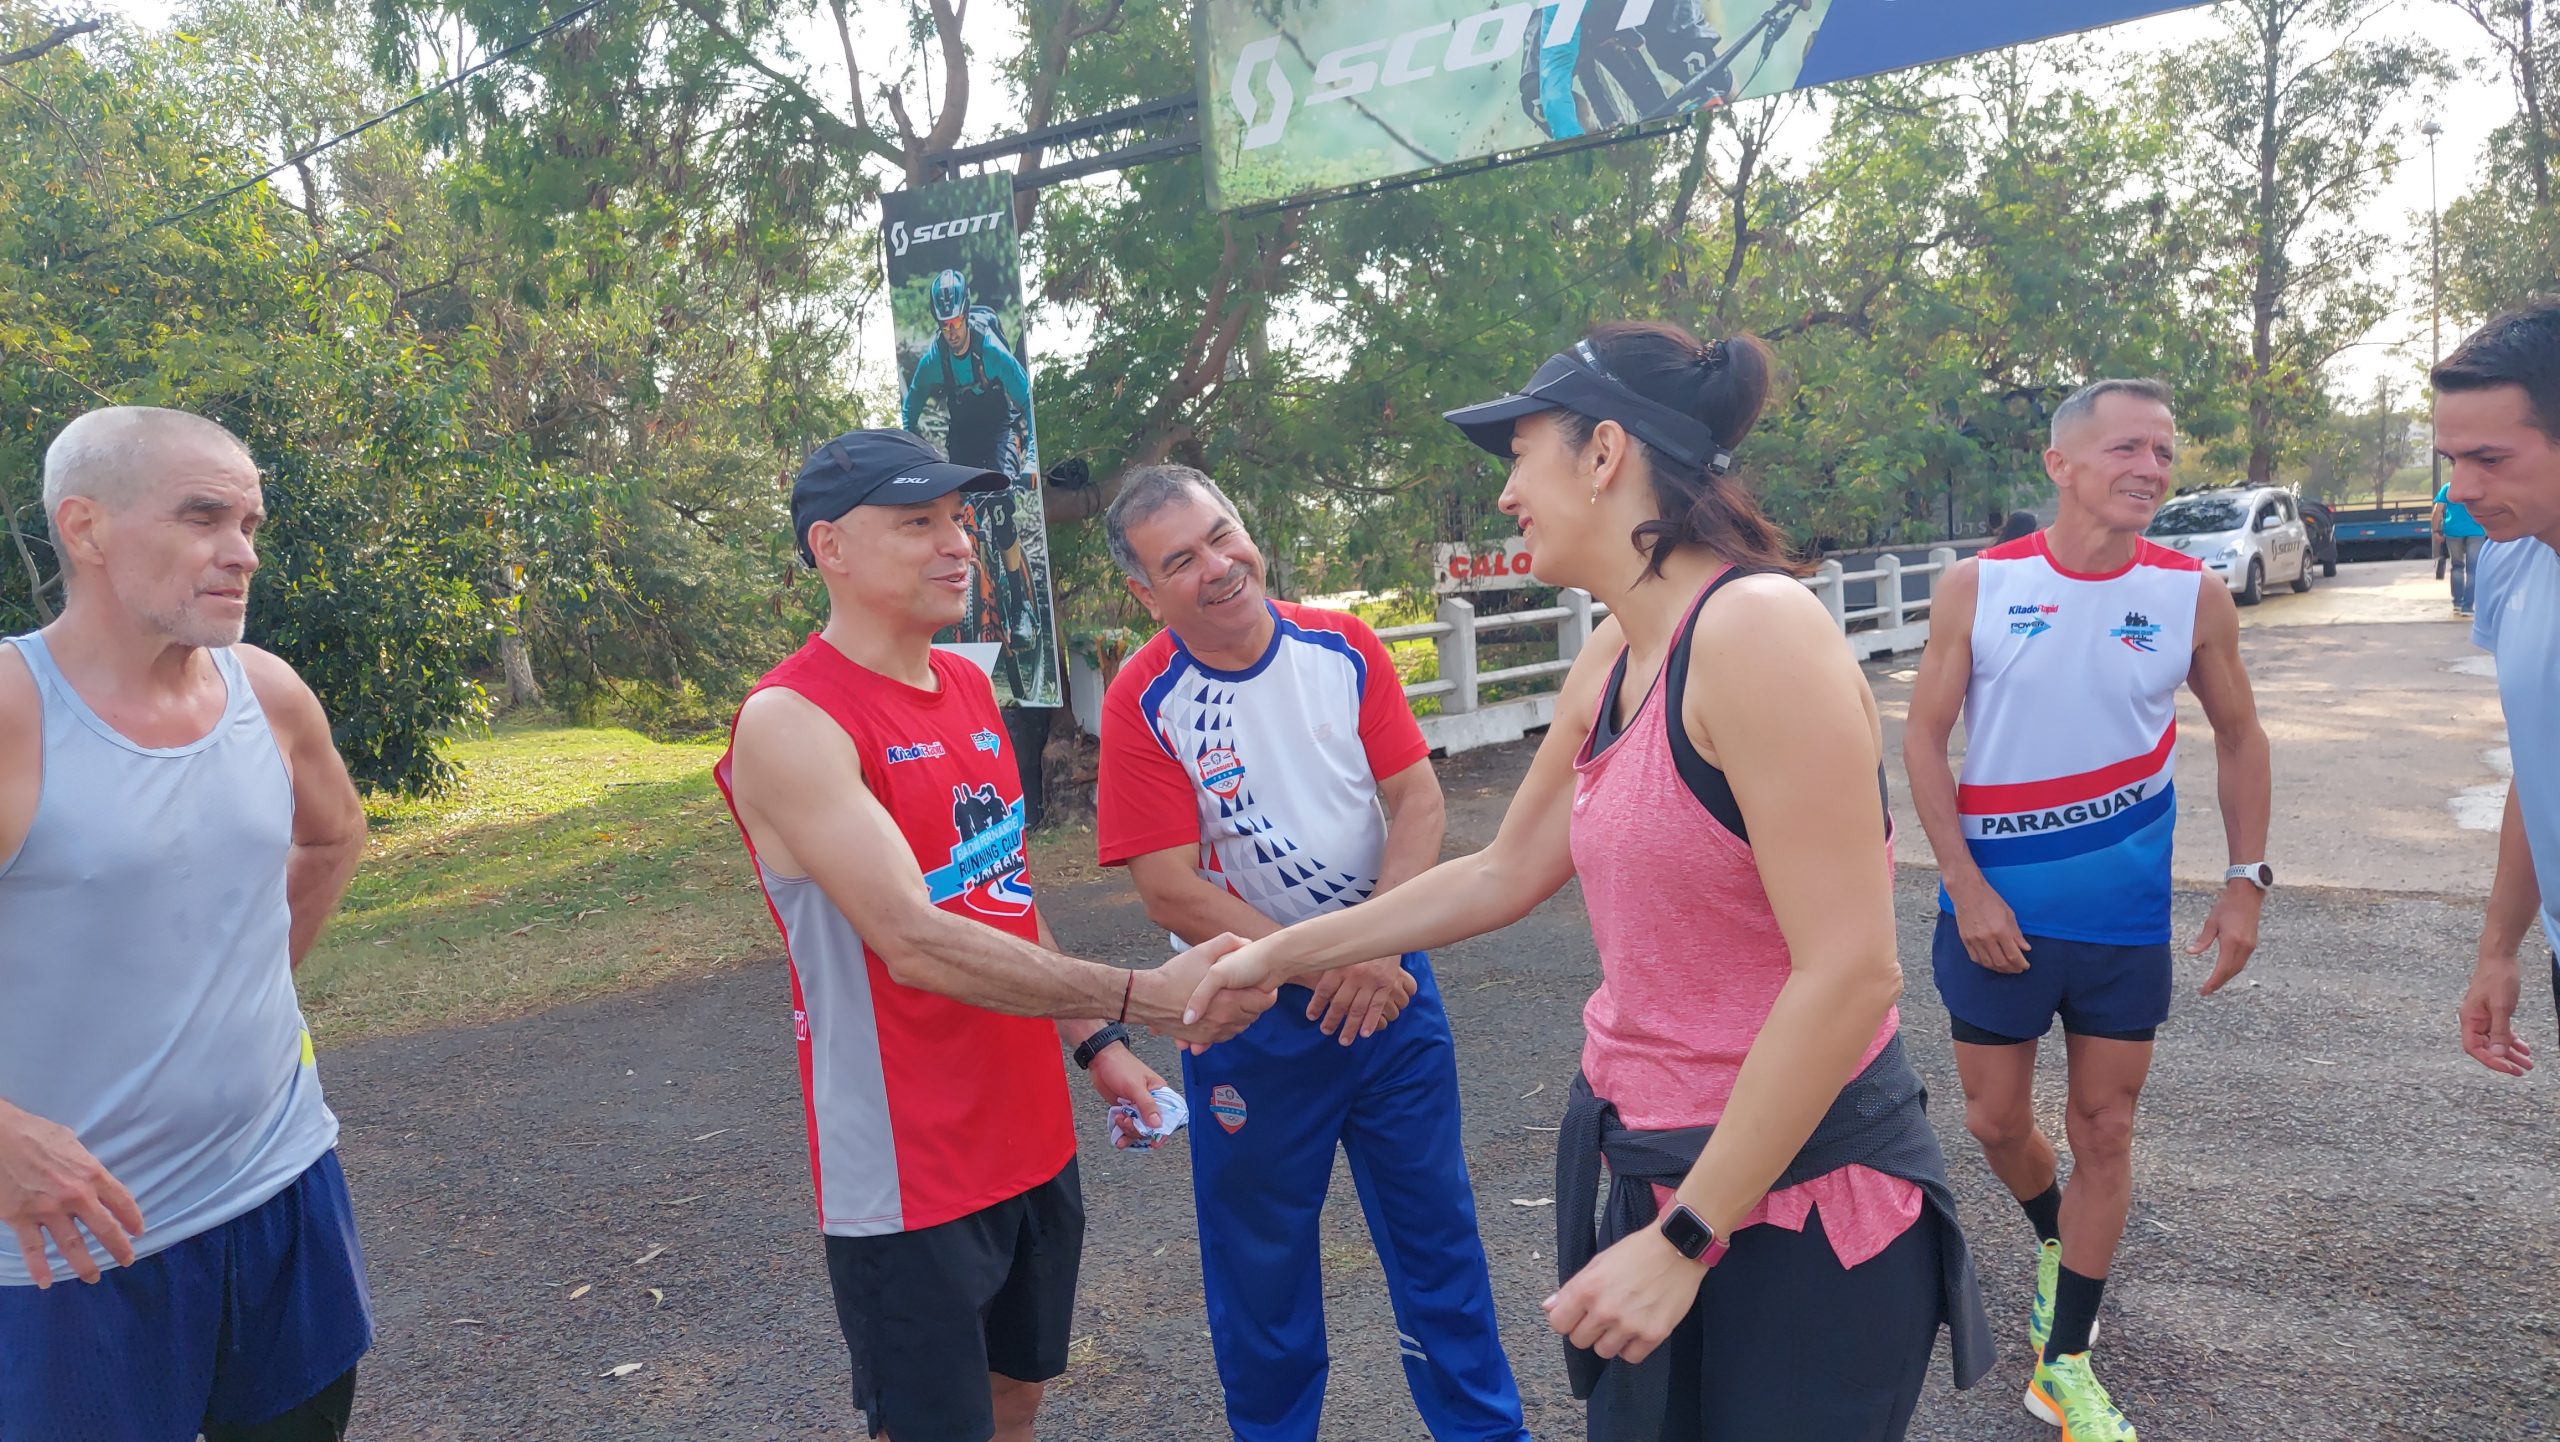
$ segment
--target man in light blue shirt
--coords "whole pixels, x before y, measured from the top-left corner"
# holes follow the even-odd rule
[[[2485,541],[2485,531],[2459,500],[2451,499],[2449,481],[2436,490],[2430,521],[2438,546],[2449,563],[2453,605],[2457,615],[2473,615],[2477,559]]]
[[[2479,560],[2474,640],[2494,654],[2514,771],[2473,979],[2460,1008],[2465,1051],[2494,1071],[2519,1077],[2534,1065],[2530,1046],[2515,1035],[2511,1023],[2521,995],[2520,953],[2538,909],[2547,946],[2560,941],[2560,303],[2543,303],[2494,319],[2435,370],[2437,447],[2451,462],[2450,497],[2464,505],[2490,538]],[[2560,1001],[2560,957],[2552,961],[2553,996]]]

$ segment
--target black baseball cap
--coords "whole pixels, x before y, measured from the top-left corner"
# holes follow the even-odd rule
[[[929,442],[905,430],[872,429],[847,432],[820,446],[807,458],[794,483],[791,504],[794,538],[803,561],[815,565],[807,532],[815,522],[836,520],[862,504],[905,505],[933,500],[956,492],[989,493],[1010,489],[1011,480],[1001,472],[952,462]]]
[[[1521,392],[1443,413],[1478,447],[1508,462],[1514,421],[1546,410],[1567,410],[1593,420],[1612,420],[1681,464],[1724,475],[1733,462],[1729,451],[1718,442],[1711,429],[1693,417],[1638,394],[1605,369],[1587,340],[1545,361]]]

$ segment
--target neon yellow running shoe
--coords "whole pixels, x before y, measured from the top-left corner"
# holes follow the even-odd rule
[[[2066,1355],[2048,1363],[2039,1363],[2024,1402],[2028,1412],[2061,1429],[2062,1442],[2137,1442],[2136,1430],[2116,1407],[2090,1366],[2087,1352]]]

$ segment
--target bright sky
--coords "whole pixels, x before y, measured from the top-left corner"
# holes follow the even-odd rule
[[[2428,361],[2428,296],[2423,244],[2429,201],[2429,167],[2419,125],[2431,117],[2444,127],[2436,145],[2442,198],[2448,202],[2462,193],[2481,166],[2490,133],[2514,114],[2512,92],[2503,72],[2488,68],[2490,47],[2470,21],[2440,0],[2392,0],[2376,17],[2377,32],[2423,32],[2470,72],[2440,95],[2400,97],[2390,113],[2407,161],[2364,213],[2367,225],[2414,237],[2399,278],[2402,311],[2341,359],[2333,382],[2350,397],[2370,396],[2377,378],[2388,376],[2403,393],[2414,391]],[[2215,33],[2221,22],[2212,9],[2196,9],[2140,20],[2100,33],[2101,44],[2133,61],[2176,51]],[[865,0],[857,6],[857,47],[869,55],[916,56],[905,27],[906,7]],[[977,56],[1002,54],[1019,41],[1011,7],[979,0],[964,33]],[[100,10],[148,27],[164,26],[183,7],[175,0],[99,0]],[[798,47],[813,65],[843,88],[832,26],[820,21],[812,25]],[[981,91],[973,108],[969,139],[989,139],[1013,127],[1018,114]],[[863,349],[869,356],[888,356],[885,317],[872,317]],[[2447,349],[2460,337],[2448,330]]]

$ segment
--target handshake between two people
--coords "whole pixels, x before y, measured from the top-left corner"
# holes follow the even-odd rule
[[[1155,974],[1179,986],[1172,992],[1178,1025],[1167,1027],[1189,1052],[1198,1052],[1239,1033],[1275,1002],[1277,986],[1290,978],[1280,973],[1273,944],[1286,932],[1253,943],[1232,933],[1223,934],[1172,959]]]
[[[1241,1033],[1274,1003],[1279,985],[1298,979],[1305,969],[1292,965],[1286,930],[1255,942],[1227,932],[1182,953],[1151,972],[1139,974],[1128,1017],[1174,1037],[1186,1051],[1198,1052]],[[1326,970],[1315,980],[1308,1017],[1347,1045],[1391,1022],[1415,993],[1416,983],[1397,957]]]

